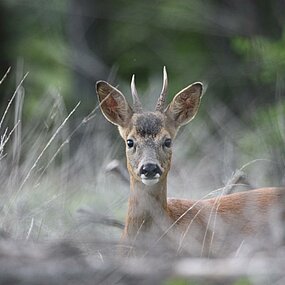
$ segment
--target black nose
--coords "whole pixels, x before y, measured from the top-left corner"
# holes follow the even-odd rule
[[[157,173],[158,174],[161,175],[161,173],[162,173],[160,168],[157,164],[153,164],[150,163],[143,165],[140,170],[140,175],[144,174],[146,178],[151,179],[155,177]]]

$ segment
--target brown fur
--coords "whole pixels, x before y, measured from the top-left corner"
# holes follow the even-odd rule
[[[209,218],[210,213],[212,209],[222,218],[225,223],[230,224],[234,227],[239,225],[246,229],[251,229],[251,232],[256,232],[261,225],[267,223],[268,221],[266,217],[272,209],[280,203],[285,197],[285,188],[261,188],[259,189],[251,190],[247,192],[242,192],[199,201],[191,200],[169,199],[168,202],[168,213],[171,219],[179,225],[181,229],[185,229],[193,217],[197,214],[199,210],[201,211],[197,217],[197,222],[205,226],[205,224]]]

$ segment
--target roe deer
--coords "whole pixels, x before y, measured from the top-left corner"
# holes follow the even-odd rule
[[[284,188],[266,188],[231,194],[203,200],[167,199],[167,177],[171,164],[172,144],[178,130],[182,126],[190,122],[195,116],[198,110],[203,92],[203,85],[199,82],[193,83],[178,93],[166,108],[165,105],[168,81],[165,66],[163,72],[163,86],[154,112],[144,112],[137,93],[133,75],[131,83],[131,91],[133,99],[133,108],[128,104],[123,94],[105,81],[97,81],[96,89],[102,112],[108,121],[118,126],[119,132],[126,145],[127,166],[130,177],[130,195],[128,205],[128,211],[123,236],[124,241],[140,243],[147,243],[150,248],[163,239],[167,240],[167,244],[172,246],[178,250],[189,252],[193,255],[208,255],[229,254],[236,251],[244,241],[258,241],[258,237],[269,233],[271,224],[269,218],[275,217],[273,208],[283,200]]]

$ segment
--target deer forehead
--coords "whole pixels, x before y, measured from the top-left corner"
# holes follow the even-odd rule
[[[131,136],[134,138],[144,140],[155,139],[155,140],[159,139],[163,136],[167,135],[168,133],[165,127],[165,118],[164,114],[157,112],[146,112],[138,114],[134,114],[131,121],[132,121],[129,131],[127,135],[127,136]]]
[[[164,119],[162,115],[161,114],[151,113],[142,113],[144,114],[136,115],[134,117],[133,126],[137,134],[141,137],[145,137],[150,136],[155,137],[159,135],[164,127]]]

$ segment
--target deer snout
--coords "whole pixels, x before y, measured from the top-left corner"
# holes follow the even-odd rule
[[[156,164],[151,163],[147,163],[147,164],[142,165],[140,169],[140,176],[142,180],[143,183],[149,186],[154,184],[158,182],[160,177],[162,173],[161,168]]]

